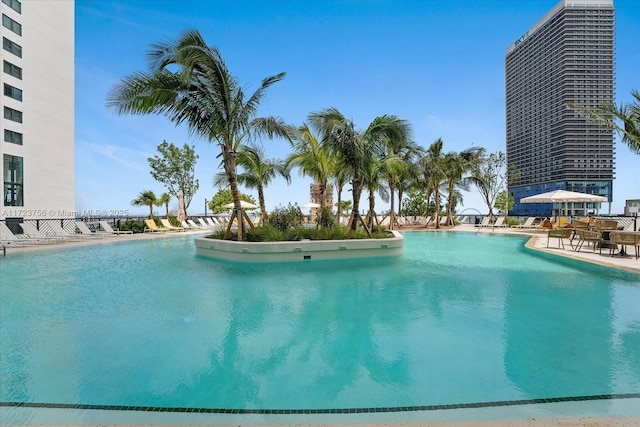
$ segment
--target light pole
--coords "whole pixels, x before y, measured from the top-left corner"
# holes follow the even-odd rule
[[[208,200],[205,198],[204,216],[206,217],[207,215],[207,210]]]

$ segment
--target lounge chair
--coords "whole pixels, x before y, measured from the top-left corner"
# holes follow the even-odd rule
[[[4,222],[0,222],[0,242],[5,246],[24,246],[33,244],[44,243],[55,243],[57,240],[42,240],[31,238],[24,234],[22,235],[15,235]]]
[[[189,219],[187,222],[192,229],[202,229],[202,227],[195,223],[193,220]]]
[[[517,228],[521,228],[526,229],[533,228],[533,224],[536,218],[537,217],[528,217],[526,221],[522,224],[518,224],[512,227]]]
[[[110,224],[106,221],[99,221],[99,223],[103,230],[108,233],[113,235],[126,234],[133,234],[133,231],[129,230],[121,230],[112,228]]]
[[[83,236],[84,235],[89,236],[102,237],[107,235],[111,235],[111,234],[104,231],[93,231],[89,228],[87,224],[82,221],[76,221],[75,223],[77,228]]]
[[[168,219],[164,218],[160,220],[163,227],[173,231],[184,231],[186,230],[182,227],[173,226]]]
[[[491,217],[487,216],[483,218],[480,224],[476,224],[475,226],[478,227],[487,227],[491,226],[490,221]]]
[[[158,226],[153,219],[148,219],[144,221],[145,223],[145,227],[143,231],[144,232],[161,232],[170,231],[170,229],[163,226]]]
[[[551,238],[558,238],[559,242],[558,246],[559,248],[561,244],[564,250],[564,239],[569,239],[574,231],[570,228],[561,228],[557,229],[552,229],[548,230],[547,235],[548,236],[547,241],[547,249],[549,246],[549,242]],[[569,240],[571,247],[573,247],[571,240]]]
[[[504,224],[506,218],[505,216],[501,216],[499,217],[498,217],[493,225],[493,227],[506,227],[506,224]]]
[[[21,228],[22,228],[24,233],[29,237],[33,239],[45,241],[50,241],[57,242],[65,239],[61,237],[51,236],[47,236],[42,233],[34,224],[30,223],[20,223]]]
[[[202,218],[197,218],[197,219],[200,224],[202,228],[211,228],[211,226]]]
[[[219,223],[216,218],[210,218],[208,217],[204,219],[209,225],[212,228],[218,228],[222,226],[223,225]]]
[[[56,237],[75,239],[83,239],[90,238],[96,236],[81,234],[83,233],[70,233],[65,230],[56,220],[52,222],[47,222],[46,224]]]

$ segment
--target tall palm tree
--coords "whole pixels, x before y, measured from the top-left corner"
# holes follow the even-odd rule
[[[238,182],[248,188],[255,188],[258,192],[258,196],[261,212],[259,223],[263,223],[267,216],[264,194],[264,188],[277,176],[281,176],[290,184],[290,178],[289,169],[286,167],[285,162],[279,159],[266,159],[263,148],[253,145],[248,145],[242,147],[238,154],[237,159],[238,165],[242,167],[243,171],[238,174]]]
[[[459,153],[455,152],[450,152],[445,155],[443,161],[443,170],[446,182],[447,200],[447,225],[454,225],[453,216],[453,210],[454,202],[462,202],[462,193],[458,190],[463,190],[467,191],[469,188],[469,181],[464,179],[464,174],[471,169],[473,162],[478,160],[483,153],[483,149],[479,147],[471,147]]]
[[[337,198],[336,205],[337,209],[336,216],[336,221],[339,225],[342,214],[343,210],[342,192],[345,185],[349,182],[351,178],[347,169],[342,167],[340,163],[336,161],[333,166],[332,175],[336,190],[337,194]],[[351,206],[349,204],[349,209]]]
[[[608,103],[598,108],[590,108],[574,104],[570,104],[571,108],[578,109],[599,120],[622,135],[622,142],[628,145],[631,151],[636,154],[640,154],[640,92],[634,89],[631,93],[635,100],[629,104],[622,104],[618,107],[613,103]]]
[[[148,206],[150,210],[149,218],[153,218],[153,206],[157,204],[157,199],[153,191],[147,190],[148,191],[143,191],[139,194],[137,198],[131,201],[132,206]]]
[[[362,220],[359,214],[359,204],[363,186],[362,172],[367,154],[361,133],[356,130],[353,122],[347,118],[335,108],[330,108],[320,112],[310,113],[309,122],[312,128],[320,134],[322,143],[326,146],[333,155],[337,156],[340,167],[347,169],[351,177],[352,193],[352,211],[347,230],[355,231],[358,219]]]
[[[440,213],[440,191],[441,185],[446,176],[444,171],[445,163],[444,154],[442,150],[443,146],[443,140],[439,138],[429,146],[425,154],[420,160],[422,168],[422,177],[427,188],[427,195],[434,194],[435,210],[435,228],[439,228],[440,224],[439,211]]]
[[[247,98],[236,78],[229,71],[218,49],[207,45],[198,30],[189,29],[175,41],[154,43],[148,53],[150,65],[148,72],[138,72],[125,78],[111,90],[107,100],[107,107],[119,114],[154,114],[163,115],[176,124],[187,123],[189,132],[219,146],[224,170],[227,176],[235,207],[234,212],[240,212],[241,208],[237,177],[236,157],[241,144],[246,140],[264,135],[270,138],[276,136],[287,138],[286,127],[281,119],[274,117],[256,118],[257,109],[268,88],[284,78],[285,72],[265,78],[255,92]],[[242,240],[243,228],[243,218],[239,219],[238,240]]]
[[[320,193],[320,210],[325,206],[326,192],[328,182],[335,168],[336,161],[336,157],[330,153],[327,147],[323,145],[311,131],[306,123],[297,129],[292,128],[289,135],[293,151],[285,161],[286,168],[298,167],[301,175],[310,177],[319,185]]]

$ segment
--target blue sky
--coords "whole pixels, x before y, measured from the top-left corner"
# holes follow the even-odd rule
[[[228,67],[249,93],[254,91],[262,78],[285,71],[286,79],[272,86],[261,104],[259,115],[278,115],[290,124],[301,125],[309,113],[334,106],[363,129],[378,115],[393,114],[412,123],[415,141],[426,147],[441,136],[445,151],[460,151],[473,145],[485,147],[489,152],[505,151],[504,59],[507,47],[558,3],[554,0],[296,1],[125,0],[76,0],[76,124],[76,210],[126,210],[144,215],[146,210],[129,204],[143,190],[153,190],[158,196],[166,189],[151,177],[147,158],[156,154],[156,147],[164,140],[182,146],[185,142],[195,146],[199,158],[195,171],[201,185],[188,210],[192,215],[204,212],[204,201],[217,192],[211,181],[219,166],[217,146],[188,135],[185,126],[178,127],[161,116],[118,116],[105,108],[107,93],[125,76],[147,68],[146,53],[153,42],[176,39],[186,28],[197,28],[208,43],[219,48]],[[616,11],[616,102],[631,102],[631,89],[640,90],[640,50],[637,43],[640,25],[640,2],[636,0],[613,0]],[[626,199],[640,198],[640,157],[631,153],[625,145],[617,143],[612,213],[621,213]],[[308,203],[310,179],[294,173],[291,185],[275,179],[266,190],[267,210],[291,202]],[[267,140],[263,144],[269,158],[283,158],[291,152],[287,141]],[[464,194],[463,207],[488,212],[476,190]],[[378,201],[377,211],[386,210],[389,205]],[[169,207],[178,208],[175,199]]]

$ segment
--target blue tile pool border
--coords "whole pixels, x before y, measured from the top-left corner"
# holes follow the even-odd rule
[[[565,397],[540,398],[530,399],[437,405],[354,408],[320,409],[246,409],[238,408],[234,409],[214,408],[167,407],[149,406],[109,405],[79,404],[20,402],[0,402],[0,407],[44,408],[53,409],[96,410],[183,413],[228,414],[286,415],[291,414],[351,414],[425,411],[486,408],[491,407],[516,406],[554,403],[575,402],[640,398],[640,393],[625,393],[623,394],[609,394]]]

